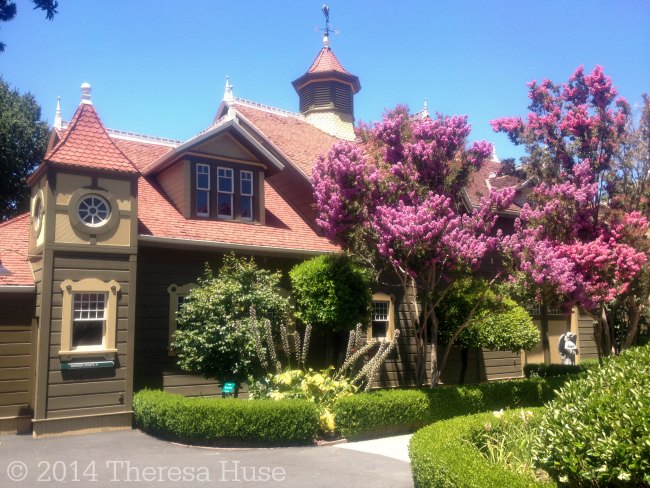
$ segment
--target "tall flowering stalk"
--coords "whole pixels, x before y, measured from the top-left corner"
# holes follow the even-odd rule
[[[410,333],[416,342],[418,383],[423,383],[425,378],[427,344],[431,341],[431,385],[437,385],[452,343],[447,345],[442,361],[438,362],[438,323],[435,310],[452,282],[475,272],[488,253],[496,249],[501,237],[499,232],[493,232],[498,210],[507,209],[514,197],[514,190],[492,191],[477,207],[467,208],[463,193],[472,176],[491,155],[492,146],[485,142],[466,143],[471,129],[466,117],[438,115],[434,118],[411,118],[406,107],[397,107],[372,126],[362,126],[359,132],[360,143],[341,142],[335,145],[327,155],[318,159],[313,172],[312,180],[318,211],[318,223],[329,237],[370,265],[380,268],[387,262],[401,283],[408,306]],[[429,322],[433,325],[429,337]]]

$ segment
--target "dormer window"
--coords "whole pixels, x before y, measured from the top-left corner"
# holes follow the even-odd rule
[[[208,217],[210,209],[210,166],[206,164],[197,164],[196,171],[196,215],[199,216]]]
[[[227,219],[233,219],[233,170],[229,168],[218,167],[218,193],[217,200],[218,218]]]
[[[222,160],[209,161],[207,157],[197,161],[192,161],[190,171],[192,185],[188,197],[194,204],[190,214],[194,218],[252,223],[263,222],[264,216],[263,206],[264,202],[263,188],[264,173],[252,165]]]
[[[242,220],[246,220],[250,221],[253,220],[253,173],[250,171],[240,171],[240,188],[241,216]]]

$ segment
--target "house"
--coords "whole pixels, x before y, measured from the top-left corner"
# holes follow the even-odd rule
[[[29,180],[32,191],[30,212],[0,225],[0,431],[32,430],[35,437],[132,428],[132,392],[147,385],[186,395],[217,395],[216,382],[180,372],[169,349],[176,311],[208,262],[217,266],[226,251],[254,256],[265,266],[286,270],[309,256],[338,251],[336,246],[318,234],[310,180],[313,162],[339,139],[354,139],[354,95],[362,88],[358,78],[345,70],[326,42],[309,69],[292,83],[299,97],[299,114],[234,97],[229,80],[212,125],[186,142],[129,133],[105,128],[93,103],[89,84],[82,85],[82,100],[70,122],[63,122],[59,106],[46,157]],[[445,381],[489,379],[520,376],[524,357],[518,353],[473,350],[450,358]],[[384,289],[376,293],[372,335],[390,335],[402,319],[402,302],[399,290]],[[409,383],[414,377],[413,353],[407,334],[394,357],[387,362],[379,382],[388,386]],[[477,175],[465,195],[470,206],[492,186],[512,183],[496,175],[500,164],[494,160]],[[586,328],[575,313],[572,324],[560,316],[558,330]],[[505,224],[516,214],[516,208],[503,216]]]

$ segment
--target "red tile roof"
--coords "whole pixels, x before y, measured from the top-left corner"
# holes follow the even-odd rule
[[[7,268],[12,273],[8,276],[0,276],[0,286],[31,286],[35,284],[34,276],[27,258],[28,252],[28,246],[30,231],[30,221],[29,214],[26,213],[0,224],[0,261],[3,267]]]
[[[266,225],[258,225],[239,222],[199,219],[185,219],[181,214],[165,196],[163,191],[152,179],[141,177],[139,183],[139,234],[163,238],[173,238],[194,241],[208,241],[236,245],[271,248],[278,248],[295,251],[334,252],[339,249],[326,239],[318,236],[279,194],[269,184],[265,185]]]
[[[474,173],[466,190],[467,194],[472,205],[479,205],[481,198],[488,196],[490,192],[490,188],[501,189],[511,186],[515,186],[521,183],[520,179],[510,176],[496,176],[503,165],[499,162],[490,160],[484,163],[481,169]],[[514,203],[508,208],[508,211],[519,212],[520,207]],[[488,187],[488,179],[490,183]]]
[[[112,137],[112,140],[115,144],[130,160],[137,169],[141,172],[150,164],[169,151],[173,150],[173,146],[162,144],[158,144],[154,142],[129,140],[116,137]]]
[[[335,77],[346,81],[352,84],[354,93],[357,93],[361,88],[359,78],[345,70],[333,52],[329,47],[324,47],[320,51],[307,72],[292,82],[295,89],[298,90],[307,83],[314,80],[321,80],[328,77]]]
[[[348,75],[352,74],[345,70],[331,49],[327,47],[323,47],[306,73],[338,72]]]
[[[91,104],[81,103],[73,118],[59,143],[45,155],[44,163],[56,166],[98,170],[128,174],[137,174],[137,170],[126,156],[113,142],[103,125],[97,113]]]
[[[312,125],[299,115],[289,115],[280,111],[274,112],[260,108],[256,108],[250,104],[235,102],[235,108],[265,136],[309,178],[318,156],[327,154],[333,144],[340,140],[335,137],[326,133]]]

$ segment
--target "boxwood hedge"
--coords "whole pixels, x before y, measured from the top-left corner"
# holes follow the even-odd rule
[[[190,398],[158,390],[141,390],[134,395],[133,407],[136,424],[146,432],[164,438],[198,444],[239,445],[296,445],[313,443],[317,434],[319,422],[319,415],[315,405],[304,400],[264,400],[248,401],[236,399],[198,398]]]
[[[413,435],[409,445],[409,452],[414,483],[415,487],[449,487],[464,488],[507,487],[512,488],[541,486],[533,478],[522,475],[508,469],[503,465],[490,462],[469,440],[473,431],[482,429],[486,423],[494,422],[495,418],[491,412],[467,416],[463,416],[435,423],[422,429]],[[543,486],[555,486],[551,483]]]
[[[546,378],[548,377],[561,376],[568,374],[578,374],[598,367],[598,360],[587,360],[578,365],[550,364],[528,364],[524,366],[524,374],[526,378],[534,377],[536,376]]]
[[[467,386],[440,386],[432,389],[382,390],[376,392],[356,394],[339,400],[334,407],[337,428],[342,435],[348,439],[377,437],[393,434],[410,432],[436,421],[464,415],[507,408],[540,406],[554,397],[554,391],[567,381],[567,377],[539,378],[505,381]]]

